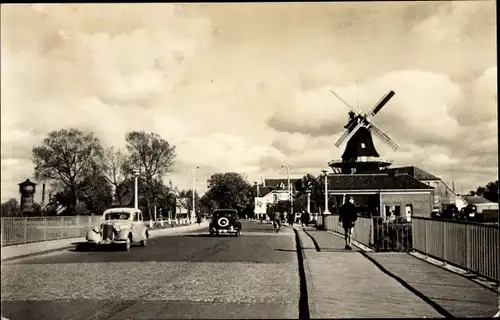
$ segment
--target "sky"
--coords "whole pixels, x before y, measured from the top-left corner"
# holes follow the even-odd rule
[[[266,177],[286,177],[282,164],[290,165],[292,178],[308,173],[318,174],[330,160],[339,159],[344,149],[333,145],[343,131],[349,109],[330,93],[330,88],[356,109],[367,112],[389,89],[397,93],[373,121],[401,146],[396,152],[374,137],[375,146],[383,158],[394,161],[393,166],[414,165],[440,177],[449,184],[454,181],[458,192],[467,192],[498,178],[496,27],[494,1],[409,2],[375,2],[164,4],[103,4],[1,5],[1,201],[19,197],[18,183],[33,176],[32,149],[52,130],[72,127],[95,132],[105,146],[125,147],[124,134],[132,130],[156,132],[176,147],[177,155],[173,170],[165,179],[182,189],[192,187],[192,166],[200,166],[195,175],[197,191],[206,191],[206,180],[212,173],[233,171],[244,174],[250,182]]]

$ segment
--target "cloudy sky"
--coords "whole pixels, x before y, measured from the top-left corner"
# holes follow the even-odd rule
[[[177,147],[178,155],[173,174],[166,178],[183,189],[191,186],[191,166],[199,165],[197,190],[204,191],[206,178],[214,172],[233,171],[244,173],[252,181],[262,176],[285,176],[281,163],[290,164],[294,176],[309,172],[315,174],[327,167],[327,161],[339,158],[343,150],[333,146],[346,121],[348,109],[329,92],[331,88],[352,105],[367,112],[389,89],[397,93],[374,120],[402,147],[395,153],[376,139],[375,144],[380,154],[398,165],[416,165],[467,191],[497,178],[497,85],[495,1],[490,1],[428,2],[192,4],[1,5],[1,201],[18,196],[18,182],[33,176],[31,151],[49,131],[67,126],[94,131],[107,146],[124,147],[124,132],[141,129],[158,133]]]

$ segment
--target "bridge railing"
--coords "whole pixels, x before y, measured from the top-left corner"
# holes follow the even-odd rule
[[[500,281],[498,274],[498,268],[500,268],[499,241],[499,226],[491,224],[484,224],[473,222],[436,220],[428,218],[419,218],[415,217],[411,219],[414,234],[413,241],[413,249],[429,256],[495,280]]]
[[[17,217],[7,218],[1,218],[1,246],[53,240],[77,237],[83,237],[90,227],[97,225],[101,222],[101,215],[97,216],[69,216],[47,217],[31,217],[21,218]]]
[[[79,237],[85,237],[87,231],[93,226],[97,226],[101,223],[102,215],[95,215],[93,216],[67,216],[45,217],[24,217],[26,218],[15,217],[1,218],[1,246],[54,240]],[[182,219],[173,219],[170,225],[186,225],[189,221]],[[160,227],[160,223],[152,223],[154,229]],[[168,227],[167,220],[163,222],[164,227]],[[150,225],[149,220],[144,222],[146,225]]]
[[[416,251],[499,282],[498,269],[500,265],[500,257],[499,228],[498,224],[487,224],[449,220],[441,220],[419,217],[412,217],[411,222],[397,222],[385,221],[380,217],[369,218],[365,217],[358,217],[353,232],[353,239],[371,248],[375,251]],[[324,224],[326,229],[342,234],[345,232],[338,223],[338,216],[334,215],[324,216]]]

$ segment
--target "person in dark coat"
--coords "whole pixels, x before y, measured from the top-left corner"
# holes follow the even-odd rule
[[[341,222],[344,230],[345,240],[345,250],[352,250],[351,244],[352,230],[354,226],[357,219],[357,210],[352,197],[350,197],[348,201],[342,205],[340,209],[339,220],[339,225]]]

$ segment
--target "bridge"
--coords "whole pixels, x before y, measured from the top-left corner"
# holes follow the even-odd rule
[[[276,234],[270,224],[244,220],[242,237],[208,237],[207,223],[152,230],[147,247],[133,247],[129,252],[95,251],[75,251],[75,243],[83,240],[78,230],[86,228],[59,229],[59,238],[52,236],[48,241],[2,246],[2,317],[11,319],[114,319],[291,318],[409,317],[491,317],[499,312],[498,282],[487,276],[488,268],[495,268],[491,257],[481,258],[492,266],[481,269],[479,273],[459,268],[456,263],[440,261],[437,253],[452,250],[444,244],[431,243],[444,231],[428,231],[424,246],[410,252],[375,252],[372,247],[374,232],[366,234],[362,229],[373,230],[377,227],[360,217],[354,234],[355,246],[352,251],[344,251],[344,240],[336,231],[336,216],[325,218],[326,231],[311,227],[285,226]],[[467,241],[479,241],[478,231],[470,231],[475,235]],[[471,252],[465,262],[479,259]],[[446,253],[449,261],[453,255]],[[492,242],[494,234],[488,234]],[[28,231],[32,226],[23,226]]]

